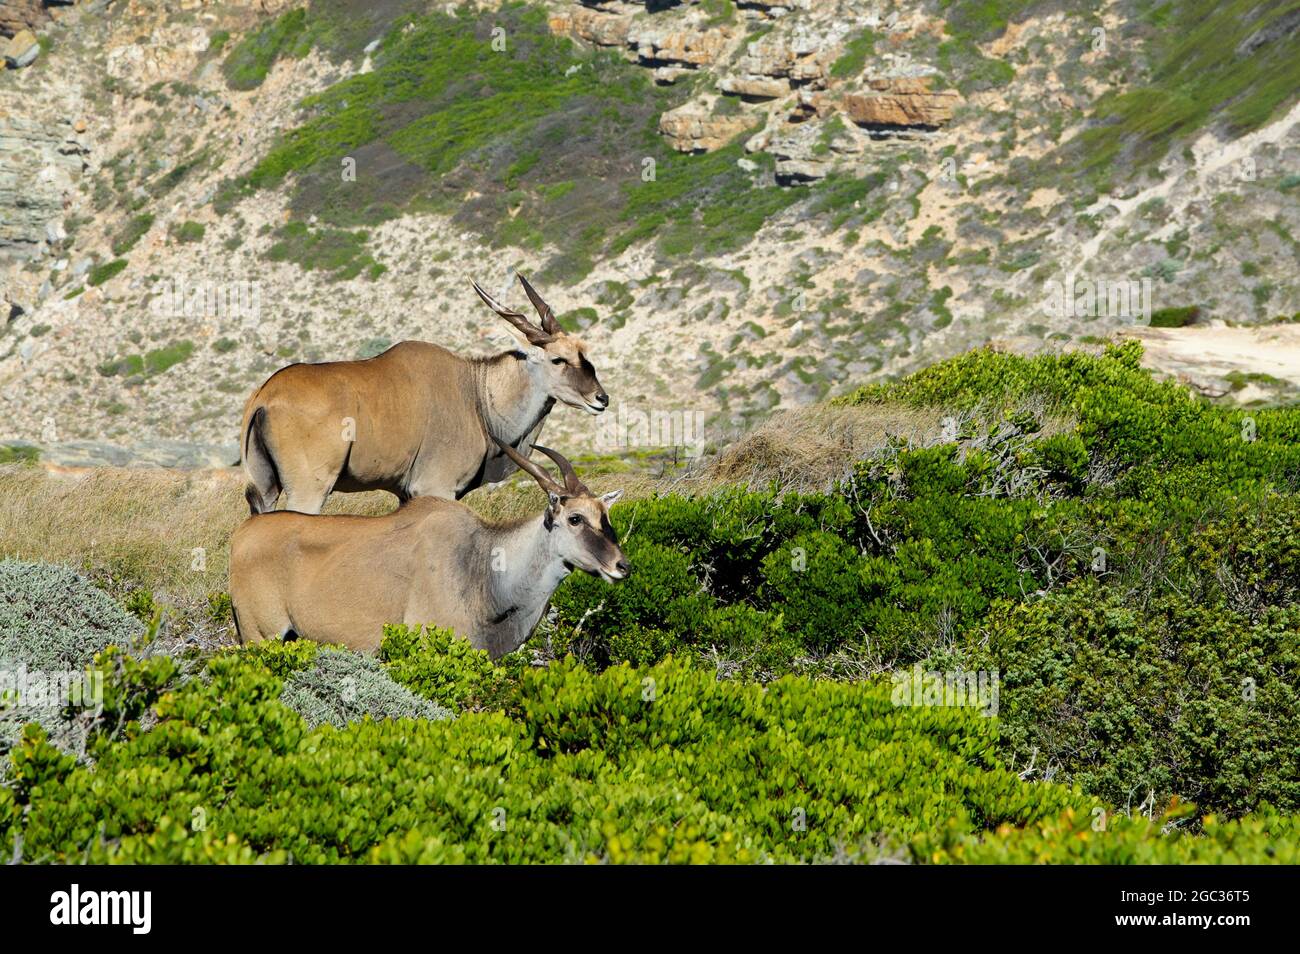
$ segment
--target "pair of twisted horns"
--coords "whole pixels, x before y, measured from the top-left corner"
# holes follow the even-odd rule
[[[533,346],[543,346],[555,340],[562,330],[551,308],[540,296],[522,274],[517,274],[519,281],[541,320],[540,328],[532,323],[520,312],[508,308],[499,303],[474,280],[470,281],[479,296],[490,308],[520,331]]]
[[[562,455],[556,451],[540,445],[533,445],[533,449],[541,452],[548,457],[559,467],[564,480],[564,485],[559,484],[542,468],[517,452],[515,448],[499,440],[495,441],[505,454],[522,470],[532,476],[545,491],[559,495],[574,496],[591,493],[577,476],[571,463]]]

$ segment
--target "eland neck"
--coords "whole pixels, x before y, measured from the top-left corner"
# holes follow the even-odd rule
[[[555,535],[545,527],[545,515],[541,514],[510,528],[505,528],[493,539],[490,557],[489,592],[499,613],[506,614],[531,628],[560,582],[569,574],[570,569],[556,551],[554,544]]]
[[[534,430],[554,405],[555,399],[548,394],[542,382],[541,370],[517,352],[508,352],[483,362],[476,382],[478,392],[477,399],[484,420],[488,425],[492,436],[513,446]]]

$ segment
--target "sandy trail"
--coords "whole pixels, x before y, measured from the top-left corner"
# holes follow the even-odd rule
[[[1300,324],[1243,327],[1213,326],[1171,329],[1142,327],[1125,330],[1122,335],[1139,339],[1145,348],[1143,364],[1156,370],[1186,378],[1195,386],[1207,389],[1207,379],[1221,379],[1234,372],[1267,374],[1300,387]]]

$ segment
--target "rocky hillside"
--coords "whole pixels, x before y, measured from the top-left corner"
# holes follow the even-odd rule
[[[631,444],[692,443],[689,421],[706,418],[716,436],[776,406],[804,403],[995,340],[1020,349],[1093,345],[1109,334],[1157,324],[1171,371],[1198,373],[1179,336],[1244,335],[1245,356],[1201,370],[1207,394],[1274,401],[1300,387],[1300,360],[1252,366],[1271,347],[1257,329],[1298,316],[1296,231],[1300,228],[1300,2],[983,2],[839,0],[436,4],[414,0],[0,1],[0,338],[0,438],[40,445],[51,459],[218,463],[233,459],[239,410],[248,392],[282,363],[372,355],[398,339],[418,336],[472,352],[504,347],[510,339],[468,288],[472,276],[513,299],[512,272],[530,274],[569,326],[582,330],[618,410],[597,421],[557,412],[561,443],[611,450]],[[673,426],[651,435],[636,415],[658,415]]]

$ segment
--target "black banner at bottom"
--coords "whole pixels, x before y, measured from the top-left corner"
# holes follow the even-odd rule
[[[4,867],[0,872],[0,916],[10,939],[45,933],[135,941],[255,936],[258,941],[376,939],[376,929],[393,938],[398,931],[440,932],[463,925],[489,929],[495,944],[516,933],[532,941],[551,926],[567,930],[609,927],[617,938],[651,925],[691,924],[694,940],[712,925],[731,943],[751,933],[762,938],[778,920],[805,919],[805,929],[849,921],[861,928],[902,929],[969,939],[971,931],[1050,928],[1071,938],[1134,935],[1182,938],[1194,932],[1226,940],[1261,928],[1275,930],[1295,924],[1293,872],[1283,868],[1211,867],[1125,868],[1073,867],[842,867],[614,868],[578,867],[342,868],[209,868]]]

